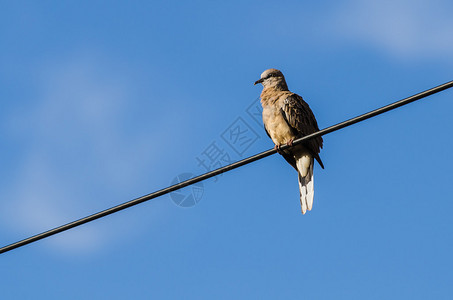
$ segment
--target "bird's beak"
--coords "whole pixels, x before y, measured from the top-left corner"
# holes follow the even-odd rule
[[[265,80],[262,78],[258,80],[253,84],[256,85],[263,82]]]

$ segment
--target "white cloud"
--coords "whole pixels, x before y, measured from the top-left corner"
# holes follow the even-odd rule
[[[18,171],[20,180],[10,187],[9,197],[12,201],[4,205],[3,211],[4,215],[2,221],[6,223],[20,232],[30,234],[35,234],[69,222],[71,209],[77,211],[77,203],[75,198],[70,194],[71,189],[68,185],[67,178],[59,178],[56,170],[51,171],[52,163],[44,160],[38,156],[34,157],[32,154],[26,158],[27,160],[22,169]],[[90,230],[79,230],[69,236],[65,235],[56,242],[53,238],[50,243],[55,249],[59,250],[82,253],[97,249],[102,240],[99,232],[90,228]]]
[[[3,199],[10,199],[0,203],[1,222],[23,234],[35,234],[66,223],[87,214],[87,201],[97,201],[96,205],[91,206],[106,208],[98,197],[93,197],[92,193],[103,193],[106,198],[126,190],[130,190],[134,180],[149,168],[152,163],[152,136],[158,133],[146,132],[146,137],[138,130],[134,130],[134,135],[127,134],[133,129],[126,127],[127,122],[121,117],[130,98],[126,80],[108,72],[107,68],[93,58],[76,56],[53,62],[38,73],[40,81],[36,99],[31,106],[22,108],[10,116],[6,127],[9,135],[20,141],[22,148],[18,166],[13,170],[15,181],[1,192]],[[49,244],[55,249],[80,253],[86,253],[98,249],[109,234],[91,226],[82,228],[55,237]]]
[[[335,27],[330,29],[341,37],[369,44],[374,47],[378,47],[399,58],[437,58],[444,59],[453,57],[453,20],[450,13],[453,8],[451,2],[439,0],[430,1],[426,0],[419,1],[401,0],[372,1],[350,0],[343,7],[335,8],[333,20]]]

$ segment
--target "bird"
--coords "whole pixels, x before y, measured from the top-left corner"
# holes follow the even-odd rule
[[[275,148],[283,157],[298,173],[301,209],[303,214],[312,209],[314,196],[314,179],[313,174],[314,158],[324,170],[324,166],[319,155],[320,151],[323,146],[323,140],[321,136],[311,139],[304,143],[293,146],[294,140],[310,134],[319,131],[318,125],[314,115],[308,104],[297,94],[289,91],[284,75],[280,70],[272,68],[266,70],[261,74],[260,79],[255,82],[255,85],[262,84],[263,88],[262,92],[260,96],[263,109],[262,114],[265,131],[275,144]],[[284,150],[279,149],[283,145],[291,146]]]

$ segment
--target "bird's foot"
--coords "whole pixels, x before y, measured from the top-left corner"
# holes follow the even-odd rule
[[[281,144],[277,144],[274,146],[274,150],[275,150],[279,153],[281,153],[280,146],[281,148]]]
[[[291,147],[292,145],[293,147],[293,143],[294,139],[290,139],[287,143],[287,145]]]

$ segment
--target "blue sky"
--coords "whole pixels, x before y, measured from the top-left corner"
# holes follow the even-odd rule
[[[199,162],[215,145],[225,159],[236,161],[274,146],[259,123],[249,113],[262,89],[252,83],[269,67],[282,69],[291,90],[300,94],[311,105],[321,129],[453,79],[453,34],[452,3],[445,1],[365,1],[349,0],[345,1],[119,1],[2,1],[0,13],[0,131],[1,135],[0,242],[5,245],[167,186],[180,174],[206,172]],[[326,170],[315,167],[315,198],[313,211],[301,215],[296,172],[277,154],[202,183],[202,199],[193,207],[179,207],[167,195],[0,256],[2,296],[9,299],[322,299],[450,299],[452,294],[453,244],[451,169],[453,91],[446,91],[403,108],[325,136],[322,157]],[[228,132],[239,123],[250,132],[247,146],[228,143]],[[190,195],[192,189],[185,189],[182,195]]]

